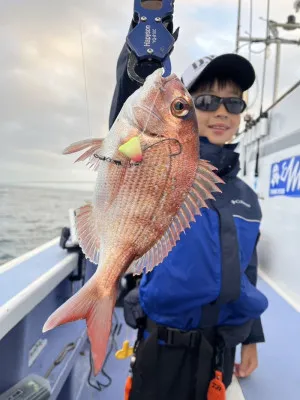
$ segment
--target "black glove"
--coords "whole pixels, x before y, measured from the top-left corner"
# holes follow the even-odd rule
[[[127,294],[124,299],[124,317],[126,324],[130,326],[131,328],[136,329],[142,325],[145,318],[145,314],[141,307],[139,299],[139,289],[140,288],[136,287]]]

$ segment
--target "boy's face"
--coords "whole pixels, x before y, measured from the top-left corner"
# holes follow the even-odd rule
[[[231,141],[237,132],[240,124],[240,115],[232,114],[228,112],[223,104],[215,111],[203,111],[196,109],[197,121],[198,121],[199,135],[202,136],[207,137],[210,142],[217,145],[223,145],[226,143]],[[236,97],[241,98],[242,94],[240,90],[233,84],[229,83],[222,88],[219,86],[217,81],[215,81],[211,88],[207,90],[200,89],[192,93],[193,98],[201,94],[211,94],[220,97]]]

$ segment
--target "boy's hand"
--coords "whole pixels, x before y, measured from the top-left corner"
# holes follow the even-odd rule
[[[257,345],[255,344],[250,344],[246,345],[242,345],[241,352],[241,363],[239,364],[235,364],[235,376],[244,378],[250,376],[253,371],[258,367],[258,362]]]

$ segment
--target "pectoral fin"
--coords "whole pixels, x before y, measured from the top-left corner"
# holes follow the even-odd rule
[[[98,154],[97,152],[101,149],[104,139],[92,138],[91,139],[81,140],[83,141],[76,142],[67,147],[63,152],[63,154],[70,154],[87,149],[79,158],[75,160],[75,162],[84,161],[88,159],[87,165],[95,170],[98,168],[99,163],[99,159],[94,156],[95,153]]]

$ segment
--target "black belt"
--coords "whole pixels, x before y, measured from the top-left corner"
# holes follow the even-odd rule
[[[158,340],[162,340],[166,345],[179,347],[183,347],[194,348],[199,346],[202,335],[213,345],[216,334],[216,328],[208,328],[195,330],[185,331],[177,329],[156,324],[155,322],[147,318],[146,320],[145,329],[150,333],[157,329],[157,336]]]
[[[176,329],[159,325],[147,318],[145,328],[149,332],[149,336],[146,338],[143,350],[143,357],[145,361],[143,368],[143,373],[155,374],[156,368],[156,364],[158,360],[158,349],[157,347],[159,340],[164,341],[166,345],[190,348],[194,348],[196,353],[197,358],[196,363],[194,397],[196,399],[202,399],[206,398],[209,383],[212,378],[215,364],[216,337],[216,328],[210,328],[187,331],[183,331]],[[157,389],[154,384],[151,390],[153,397]]]

